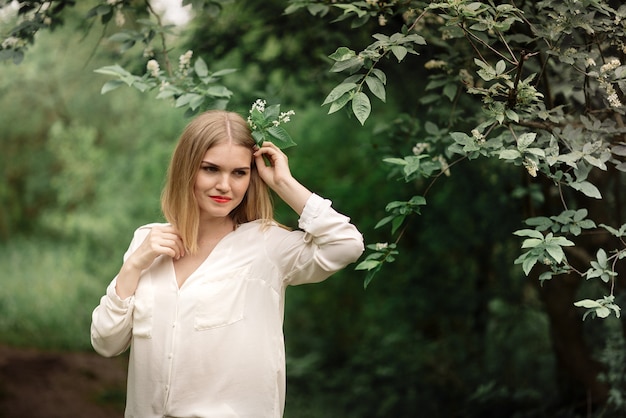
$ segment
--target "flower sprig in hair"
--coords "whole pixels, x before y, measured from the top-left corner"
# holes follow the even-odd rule
[[[284,149],[296,145],[289,134],[281,125],[290,121],[290,117],[296,113],[292,110],[285,112],[280,112],[280,104],[268,106],[266,108],[266,101],[258,98],[251,107],[247,121],[251,129],[254,140],[259,148],[266,140],[273,143],[281,149]]]

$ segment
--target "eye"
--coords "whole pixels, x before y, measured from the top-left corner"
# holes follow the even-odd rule
[[[235,176],[239,177],[243,177],[247,176],[248,172],[247,170],[237,170],[234,172]]]
[[[211,165],[203,165],[205,166],[201,166],[201,169],[207,172],[213,173],[219,171],[218,167]]]

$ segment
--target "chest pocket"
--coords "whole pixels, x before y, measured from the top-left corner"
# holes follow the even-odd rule
[[[227,326],[236,323],[244,318],[246,294],[249,275],[249,266],[248,266],[214,277],[212,277],[200,283],[196,294],[194,328],[198,331],[202,331]]]

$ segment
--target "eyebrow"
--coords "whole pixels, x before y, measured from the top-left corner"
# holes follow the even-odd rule
[[[221,166],[219,165],[206,160],[202,160],[201,163],[201,164],[205,164],[219,168],[221,168]],[[238,170],[250,170],[251,168],[251,166],[246,166],[242,167],[237,167],[233,168],[233,171]]]

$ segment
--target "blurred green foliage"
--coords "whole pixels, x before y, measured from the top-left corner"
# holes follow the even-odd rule
[[[402,242],[404,256],[387,266],[365,292],[362,273],[348,268],[321,285],[288,289],[285,322],[289,382],[286,417],[572,417],[573,405],[559,405],[554,380],[556,368],[550,347],[548,322],[535,287],[511,264],[520,246],[510,233],[520,227],[519,171],[487,163],[457,165],[449,178],[440,178],[428,193],[428,209],[410,221]],[[81,22],[77,19],[36,42],[20,66],[4,62],[0,68],[0,272],[0,343],[56,349],[88,350],[90,313],[118,268],[134,227],[160,219],[159,196],[171,150],[186,120],[180,110],[129,89],[119,89],[101,97],[103,78],[92,71],[113,60],[125,61],[107,41],[94,51],[100,34],[93,30],[84,39],[75,33]],[[386,70],[400,81],[385,106],[368,119],[374,129],[363,129],[340,112],[329,117],[319,104],[335,82],[327,73],[329,48],[344,40],[345,32],[327,30],[306,14],[293,21],[282,14],[283,2],[256,2],[252,8],[236,2],[224,9],[218,20],[208,12],[179,49],[192,48],[215,68],[239,68],[224,81],[236,93],[229,106],[244,114],[257,96],[280,101],[297,112],[287,129],[299,146],[287,150],[294,175],[313,190],[329,198],[358,225],[368,243],[388,240],[387,231],[373,228],[385,214],[385,204],[401,195],[408,198],[428,185],[421,180],[395,182],[382,158],[407,153],[427,130],[418,110],[408,116],[397,111],[424,93],[422,84],[401,82],[424,76],[420,67],[403,73]],[[612,335],[615,339],[604,353],[607,364],[619,365],[622,340],[609,328],[592,332]],[[277,218],[288,225],[295,225],[295,214],[277,201]],[[620,388],[624,373],[606,374]],[[352,42],[366,42],[356,34]]]

